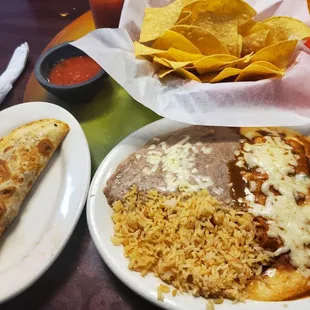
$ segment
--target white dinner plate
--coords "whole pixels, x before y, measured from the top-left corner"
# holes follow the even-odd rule
[[[110,238],[113,234],[113,223],[111,219],[112,211],[102,191],[106,185],[107,180],[114,172],[119,164],[129,155],[144,145],[147,141],[156,136],[165,134],[189,125],[165,119],[163,119],[146,126],[132,134],[118,144],[105,158],[98,169],[95,175],[90,188],[87,205],[87,219],[91,235],[98,250],[102,258],[115,275],[123,282],[134,291],[143,297],[157,305],[166,309],[189,310],[206,310],[206,300],[203,298],[195,298],[187,294],[172,297],[171,294],[164,294],[165,298],[163,302],[157,300],[157,289],[158,285],[164,283],[152,275],[141,277],[139,273],[131,271],[127,268],[128,264],[128,260],[123,256],[123,246],[113,246]],[[277,310],[293,309],[310,310],[310,298],[293,301],[283,302],[258,302],[249,300],[244,303],[233,304],[228,299],[222,305],[215,305],[215,310],[264,310],[268,309]]]
[[[54,118],[66,122],[70,127],[70,131],[38,179],[22,206],[20,213],[14,222],[0,239],[0,302],[3,302],[21,292],[37,280],[48,268],[58,256],[69,239],[76,225],[85,204],[90,181],[90,156],[88,144],[83,131],[77,120],[66,110],[56,105],[42,102],[32,102],[18,105],[0,112],[0,137],[6,135],[13,129],[26,123],[44,118]]]

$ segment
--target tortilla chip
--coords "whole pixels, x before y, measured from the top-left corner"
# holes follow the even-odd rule
[[[276,16],[265,20],[263,24],[270,27],[270,35],[267,44],[273,44],[278,43],[282,41],[288,40],[291,36],[296,37],[299,39],[303,39],[309,37],[310,37],[310,30],[309,26],[298,20],[287,16]]]
[[[181,34],[170,30],[168,30],[154,42],[152,46],[153,49],[166,50],[170,48],[174,48],[189,53],[197,54],[201,54],[198,48],[194,45],[186,38]]]
[[[236,80],[237,82],[240,81],[254,81],[272,78],[281,78],[284,74],[285,73],[281,70],[274,70],[274,66],[273,66],[269,64],[265,64],[265,62],[254,62],[256,63],[252,63],[247,67],[242,70]]]
[[[234,66],[238,58],[234,56],[230,55],[210,55],[212,56],[207,56],[198,61],[193,64],[200,75],[214,71],[218,71],[225,68],[225,67]]]
[[[171,73],[175,72],[174,71],[174,69],[168,68],[162,68],[160,69],[158,74],[159,78],[163,78]]]
[[[238,26],[238,33],[244,37],[249,35],[251,33],[249,32],[252,27],[257,23],[258,23],[258,22],[251,19],[252,20],[249,20],[243,24]]]
[[[196,3],[197,2],[202,0],[183,0],[183,9],[186,8],[186,9],[190,9],[192,4]]]
[[[205,29],[218,39],[226,47],[230,54],[236,56],[238,53],[238,36],[237,19],[231,19],[230,16],[225,15],[212,12],[204,11],[197,11],[195,17],[193,12],[193,20],[192,24],[201,28]]]
[[[200,77],[198,77],[192,73],[187,70],[183,68],[178,68],[180,69],[176,69],[175,72],[183,78],[185,79],[194,80],[198,82],[201,82],[199,78]]]
[[[208,83],[218,75],[221,71],[216,71],[214,72],[210,72],[199,76],[199,80],[200,79],[202,83]]]
[[[145,55],[143,56],[136,56],[136,58],[142,60],[146,60],[152,63],[154,55]]]
[[[240,57],[241,57],[242,50],[243,46],[243,38],[239,33],[238,38],[237,51],[237,55],[235,56]]]
[[[178,21],[176,24],[177,25],[190,25],[192,22],[192,12],[188,11],[183,11],[185,12],[182,12]]]
[[[196,11],[205,11],[217,13],[221,15],[230,15],[230,19],[236,19],[238,25],[244,24],[246,22],[251,19],[256,15],[256,11],[248,4],[244,1],[240,0],[211,0],[213,1],[208,0],[202,1],[196,1],[195,3],[193,0],[191,5],[194,16]]]
[[[144,42],[151,41],[159,37],[167,30],[175,25],[182,11],[183,4],[182,0],[175,0],[174,2],[167,6],[159,8],[146,8],[140,36],[140,42]]]
[[[265,30],[270,30],[270,26],[267,25],[262,22],[259,22],[252,20],[249,21],[239,27],[239,33],[244,37],[251,35],[251,34],[259,32]]]
[[[252,63],[258,61],[266,61],[274,65],[280,69],[285,70],[289,65],[297,43],[299,41],[295,40],[288,40],[286,41],[285,41],[268,46],[260,50],[255,54],[252,56],[250,62]]]
[[[192,63],[191,61],[183,62],[179,62],[173,61],[166,59],[155,56],[153,59],[153,63],[154,62],[161,65],[165,66],[169,68],[175,69],[182,68]]]
[[[160,78],[163,78],[168,75],[172,73],[175,73],[182,77],[182,78],[190,80],[194,80],[198,82],[201,82],[201,80],[195,75],[187,70],[183,68],[180,68],[171,70],[167,69],[164,69],[160,70],[159,74],[158,74]]]
[[[144,45],[138,42],[134,42],[134,46],[135,56],[145,56],[150,55],[163,54],[168,52],[164,50],[154,49],[150,47]]]
[[[190,61],[196,61],[202,59],[204,56],[200,54],[193,54],[182,51],[174,48],[170,48],[167,53],[169,57],[169,59],[171,59],[175,61],[183,62]]]
[[[255,53],[251,53],[251,54],[246,55],[241,58],[240,58],[237,60],[236,61],[235,67],[240,69],[244,69],[246,67],[251,63],[251,59],[254,54]]]
[[[251,34],[243,38],[243,42],[242,53],[241,53],[243,56],[249,54],[253,52],[255,53],[265,47],[266,47],[267,38],[270,31],[271,30],[261,30],[261,31],[254,33]]]
[[[277,71],[283,71],[283,72],[286,70],[281,69],[269,62],[265,61],[256,61],[255,64],[257,65],[261,65],[270,69]]]
[[[189,40],[193,44],[198,48],[203,55],[224,54],[229,54],[229,53],[223,44],[212,34],[206,30],[195,26],[189,25],[176,25],[171,30],[181,34]]]
[[[214,78],[210,80],[210,83],[217,83],[229,78],[232,77],[239,75],[239,73],[243,70],[236,68],[226,68],[219,73]]]

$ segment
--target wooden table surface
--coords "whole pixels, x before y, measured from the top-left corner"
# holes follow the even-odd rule
[[[120,310],[124,309],[145,310],[159,309],[144,300],[124,286],[110,271],[100,257],[90,237],[84,212],[72,236],[64,250],[52,266],[34,285],[18,296],[4,304],[0,305],[0,310],[17,309],[67,309],[77,310],[81,309]],[[0,110],[23,102],[24,90],[35,63],[44,48],[54,36],[73,20],[89,9],[88,0],[3,0],[0,11],[0,73],[4,70],[15,48],[26,40],[30,48],[29,60],[24,72],[15,84],[13,89],[0,106]],[[63,18],[60,13],[70,13]]]

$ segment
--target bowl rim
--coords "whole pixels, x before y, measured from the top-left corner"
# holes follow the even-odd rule
[[[45,87],[52,88],[59,90],[73,90],[90,84],[94,82],[99,79],[106,74],[105,70],[101,68],[101,69],[98,74],[97,74],[93,77],[90,79],[80,83],[69,85],[62,85],[54,84],[48,81],[44,77],[41,73],[41,68],[44,62],[50,55],[63,48],[67,46],[71,46],[74,50],[75,49],[81,53],[81,56],[87,56],[91,58],[90,56],[85,53],[85,52],[70,44],[70,40],[69,42],[65,42],[57,45],[49,49],[40,56],[35,65],[34,72],[36,78],[41,85]],[[69,56],[63,58],[61,59],[66,59],[74,56],[67,55]]]

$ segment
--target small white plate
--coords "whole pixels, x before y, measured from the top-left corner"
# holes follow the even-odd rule
[[[90,188],[87,205],[87,220],[91,235],[96,246],[102,258],[115,275],[123,282],[134,291],[140,295],[158,306],[168,309],[181,310],[206,310],[206,299],[202,298],[195,298],[187,294],[172,297],[171,294],[165,294],[165,298],[163,302],[157,300],[157,286],[163,283],[157,278],[152,275],[141,277],[139,273],[131,271],[127,268],[128,264],[128,260],[123,256],[123,246],[113,246],[110,238],[113,234],[113,223],[111,219],[112,211],[103,193],[103,190],[109,177],[113,174],[119,164],[129,155],[137,150],[153,137],[165,134],[181,128],[187,127],[189,125],[165,119],[163,119],[146,126],[132,134],[118,144],[105,158],[98,169],[95,175]],[[310,299],[301,299],[301,300],[285,302],[257,302],[248,300],[244,303],[232,304],[232,301],[226,301],[220,305],[216,305],[216,310],[261,310],[270,309],[277,310],[292,309],[308,310],[310,305]]]
[[[67,111],[59,106],[41,102],[35,102],[18,105],[0,112],[0,137],[9,133],[12,129],[29,122],[44,118],[54,118],[66,122],[70,127],[70,131],[42,173],[24,202],[19,215],[14,222],[0,239],[0,303],[16,295],[31,285],[45,272],[58,256],[68,241],[76,225],[85,204],[90,181],[90,156],[88,144],[83,131],[76,119]]]

